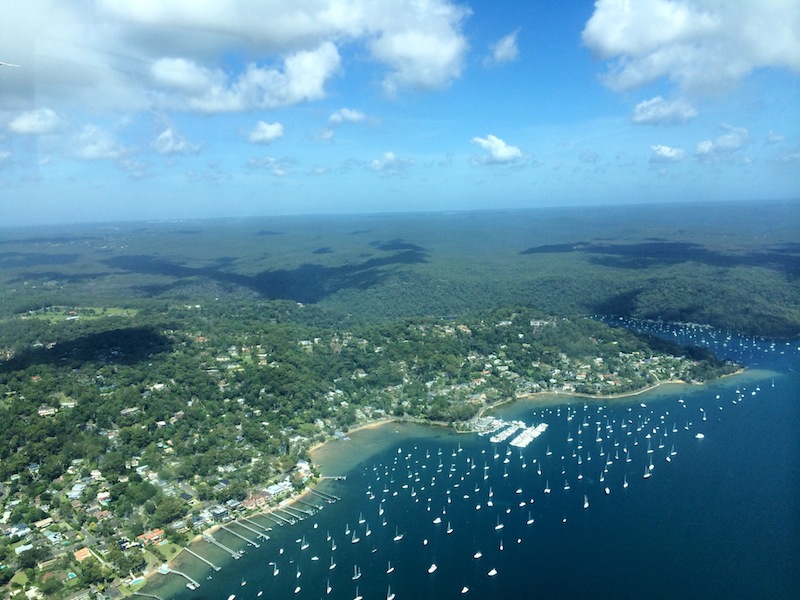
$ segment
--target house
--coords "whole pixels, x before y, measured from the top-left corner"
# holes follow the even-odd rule
[[[84,547],[74,552],[74,557],[76,561],[80,563],[87,559],[91,557],[91,553],[89,549]]]
[[[164,531],[161,529],[155,529],[139,535],[136,539],[146,546],[149,545],[154,544],[162,540],[164,536]]]

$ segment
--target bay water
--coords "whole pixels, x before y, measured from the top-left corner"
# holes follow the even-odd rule
[[[624,322],[629,326],[710,348],[719,356],[745,363],[747,371],[703,386],[671,384],[637,396],[602,400],[555,396],[524,400],[498,408],[493,414],[503,419],[548,424],[547,430],[523,450],[482,436],[415,424],[393,423],[355,433],[350,441],[328,443],[313,456],[325,476],[346,476],[345,480],[325,480],[294,509],[314,513],[291,525],[278,525],[275,518],[256,516],[251,521],[270,530],[257,549],[226,530],[214,534],[225,547],[245,552],[234,561],[225,550],[202,541],[190,548],[222,568],[218,572],[185,551],[172,566],[200,582],[199,590],[189,591],[181,575],[156,575],[143,591],[165,598],[390,598],[636,598],[796,598],[800,580],[800,343],[740,337],[700,327]],[[228,529],[256,542],[255,534],[235,523]]]

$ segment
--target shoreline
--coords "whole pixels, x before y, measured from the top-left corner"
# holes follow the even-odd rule
[[[488,411],[522,400],[533,400],[546,398],[569,397],[587,400],[616,400],[634,397],[654,390],[663,385],[707,385],[709,381],[692,384],[682,380],[670,379],[656,383],[641,389],[623,393],[597,395],[558,391],[534,392],[506,398],[481,408],[470,420],[480,418]],[[463,431],[458,429],[454,423],[403,417],[383,417],[359,424],[347,431],[348,435],[366,430],[376,429],[392,423],[402,422],[419,424],[432,427],[450,427],[457,433],[472,433],[470,430]],[[252,513],[252,516],[265,515],[275,511],[285,504],[293,504],[311,494],[311,490],[320,484],[321,475],[313,481],[307,484],[296,494],[287,498],[277,505]],[[204,535],[212,535],[221,529],[221,524],[217,523],[190,539],[166,565],[171,568],[184,551],[192,545],[203,540]],[[341,441],[332,436],[307,448],[307,452],[313,464],[313,455],[328,444]],[[717,377],[713,381],[739,375],[748,369],[743,367],[734,372]],[[159,571],[155,570],[143,575],[148,583]]]

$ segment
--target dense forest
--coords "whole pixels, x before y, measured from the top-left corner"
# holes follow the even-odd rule
[[[303,480],[293,469],[311,445],[371,419],[390,417],[460,425],[495,402],[539,392],[614,396],[672,379],[698,383],[738,369],[706,352],[609,326],[592,317],[624,316],[705,323],[749,333],[791,336],[800,332],[799,246],[787,229],[779,241],[712,235],[703,243],[662,214],[636,238],[610,216],[602,232],[576,222],[564,227],[564,214],[461,216],[454,223],[444,217],[288,219],[276,222],[151,224],[76,227],[69,231],[3,231],[0,240],[0,480],[6,527],[53,520],[48,532],[75,538],[59,550],[41,540],[19,553],[27,538],[11,533],[0,539],[0,581],[20,572],[40,583],[35,567],[51,561],[76,573],[80,585],[97,585],[143,567],[142,554],[128,547],[142,533],[163,528],[174,543],[207,524],[208,507],[239,502],[275,482]],[[78,541],[99,540],[105,563],[76,564],[65,549],[76,549]],[[653,236],[668,229],[673,238]]]

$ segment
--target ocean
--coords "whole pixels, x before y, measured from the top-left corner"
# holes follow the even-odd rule
[[[532,425],[547,423],[547,430],[524,449],[490,441],[490,437],[413,424],[394,423],[355,433],[350,441],[329,443],[314,456],[325,476],[346,476],[346,480],[326,480],[293,511],[304,519],[280,527],[274,518],[256,517],[245,527],[230,523],[229,529],[255,542],[259,527],[272,528],[256,549],[228,530],[214,534],[223,546],[245,552],[235,561],[224,550],[202,541],[191,548],[221,568],[218,572],[185,551],[173,567],[195,579],[201,587],[190,592],[180,574],[157,575],[144,591],[162,598],[244,599],[267,598],[455,598],[797,598],[800,577],[800,343],[740,337],[701,327],[623,321],[619,324],[711,348],[718,356],[743,362],[746,372],[701,386],[670,384],[637,396],[607,401],[556,396],[522,401],[496,409],[495,416]]]

